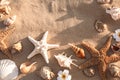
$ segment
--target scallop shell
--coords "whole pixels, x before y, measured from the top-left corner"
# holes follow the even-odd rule
[[[38,75],[39,73],[41,77],[46,80],[52,80],[52,78],[56,75],[52,72],[51,68],[50,68],[47,66],[43,66],[39,72]]]
[[[12,46],[11,51],[12,54],[19,52],[19,54],[22,50],[22,45],[21,41],[20,41],[16,43]]]
[[[3,80],[12,80],[16,78],[17,78],[18,74],[18,69],[14,61],[7,59],[2,59],[4,60],[0,60],[0,80],[2,79]]]
[[[120,52],[120,43],[118,42],[119,43],[112,44],[111,47],[112,51],[115,52]]]
[[[110,63],[108,67],[109,70],[112,75],[112,76],[117,77],[119,77],[120,79],[120,61],[115,62],[111,63]]]
[[[98,3],[105,4],[112,3],[112,0],[97,0]]]
[[[16,19],[16,15],[12,16],[8,18],[5,20],[4,20],[3,24],[7,26],[8,26],[12,25],[15,21]]]
[[[108,30],[108,26],[106,24],[99,20],[96,20],[95,23],[95,28],[99,33],[100,31],[100,33],[105,31]]]
[[[29,62],[24,62],[26,63],[22,63],[20,66],[20,69],[21,73],[25,74],[30,73],[36,70],[36,66],[34,65],[38,62],[33,62],[32,64]]]
[[[71,64],[77,67],[79,66],[74,63],[72,62],[77,60],[73,59],[70,58],[73,56],[66,57],[68,56],[64,55],[64,53],[61,54],[55,55],[55,59],[56,58],[58,62],[61,67],[66,67],[70,69],[71,69]]]
[[[70,45],[75,53],[77,57],[82,58],[82,59],[85,58],[85,54],[83,49],[78,47],[74,45],[69,43],[68,45]]]
[[[87,68],[83,70],[83,72],[86,76],[91,77],[93,77],[95,74],[95,69],[93,68]]]

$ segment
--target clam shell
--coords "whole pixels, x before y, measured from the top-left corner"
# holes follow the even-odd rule
[[[43,79],[48,80],[52,80],[52,79],[55,75],[52,71],[50,67],[46,66],[43,66],[39,72],[40,75]]]
[[[99,33],[100,31],[100,33],[105,31],[109,29],[107,28],[108,26],[106,24],[99,20],[96,20],[95,23],[95,28]]]
[[[16,18],[16,15],[12,16],[8,18],[5,20],[4,20],[3,24],[6,26],[10,26],[11,25],[15,22]]]
[[[7,59],[2,59],[4,60],[0,60],[0,80],[2,79],[3,80],[12,80],[16,78],[17,78],[18,74],[18,69],[14,61]]]
[[[118,42],[119,43],[112,44],[111,47],[112,51],[115,52],[120,52],[120,43]]]
[[[112,0],[97,0],[97,2],[101,4],[105,4],[112,3]]]
[[[87,68],[83,70],[83,72],[86,76],[91,77],[93,77],[95,74],[95,69],[93,68]]]

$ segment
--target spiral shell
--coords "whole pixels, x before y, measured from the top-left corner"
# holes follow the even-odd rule
[[[50,68],[47,66],[43,66],[39,72],[38,73],[43,79],[48,80],[52,80],[52,78],[56,75],[52,72],[51,68]]]
[[[5,20],[4,20],[3,24],[6,26],[10,26],[11,25],[15,22],[16,18],[16,15],[12,16],[8,18]]]
[[[18,74],[18,69],[15,63],[16,62],[11,61],[13,60],[6,59],[2,59],[4,60],[0,60],[0,80],[12,80],[16,78],[17,78]]]
[[[95,29],[100,33],[108,30],[108,26],[106,24],[99,20],[96,20],[95,23]]]
[[[36,70],[36,66],[34,65],[38,62],[33,62],[32,64],[29,62],[24,62],[26,63],[22,63],[20,66],[20,69],[21,73],[25,74],[30,73]]]
[[[82,48],[78,48],[78,47],[74,45],[69,43],[70,47],[71,46],[77,57],[82,58],[82,59],[85,58],[85,54],[83,49]]]

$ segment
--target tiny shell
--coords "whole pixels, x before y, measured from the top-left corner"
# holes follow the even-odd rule
[[[118,42],[119,43],[112,44],[111,47],[112,51],[115,52],[120,52],[120,43]]]
[[[55,58],[56,58],[58,62],[61,67],[66,67],[70,69],[71,69],[71,64],[77,67],[79,66],[75,64],[72,62],[77,60],[74,59],[71,59],[72,56],[66,57],[68,56],[64,55],[64,53],[56,55],[55,54]]]
[[[52,80],[52,78],[56,75],[52,72],[51,68],[50,68],[47,66],[43,66],[39,72],[38,73],[43,79],[48,80]]]
[[[30,62],[25,62],[26,63],[22,63],[20,66],[20,69],[21,73],[25,74],[30,73],[36,70],[36,66],[34,65],[38,62],[33,62],[31,65]]]
[[[22,44],[20,40],[19,42],[15,43],[11,48],[11,53],[13,54],[19,52],[19,54],[22,50]]]
[[[74,45],[69,43],[68,45],[70,45],[75,53],[77,57],[82,58],[82,59],[85,58],[85,54],[83,49],[78,47]]]
[[[115,62],[111,63],[110,63],[108,67],[109,70],[112,75],[112,76],[117,77],[119,77],[120,79],[120,61]]]
[[[83,72],[86,76],[91,77],[93,77],[95,74],[95,69],[93,68],[87,68],[83,70]]]
[[[11,25],[15,22],[16,18],[16,15],[12,16],[8,18],[5,20],[4,20],[3,24],[6,26],[10,26]]]
[[[95,29],[100,33],[105,31],[109,29],[107,29],[108,26],[106,24],[99,20],[96,20],[95,23]]]
[[[7,59],[2,59],[4,60],[0,60],[0,80],[13,80],[17,78],[18,74],[18,69],[14,61]]]
[[[98,3],[105,4],[112,3],[112,0],[97,0]]]

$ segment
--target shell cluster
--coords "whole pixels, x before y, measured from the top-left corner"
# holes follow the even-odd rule
[[[56,75],[52,72],[51,68],[50,68],[47,66],[43,66],[39,72],[38,71],[38,75],[40,75],[43,79],[48,80],[52,80],[52,78]]]
[[[95,23],[95,29],[100,33],[108,30],[108,26],[100,20],[96,20]]]
[[[120,61],[115,62],[111,63],[110,63],[108,67],[109,70],[112,75],[112,76],[117,77],[119,77],[120,79]]]
[[[77,60],[73,59],[71,59],[72,56],[67,57],[67,55],[64,55],[64,53],[56,55],[55,54],[55,58],[56,58],[58,62],[61,67],[66,67],[70,69],[71,69],[71,64],[72,64],[77,67],[79,67],[77,65],[72,62]]]
[[[75,53],[77,57],[82,58],[82,59],[85,58],[85,54],[83,49],[78,47],[74,45],[69,43],[68,45],[70,45]]]

